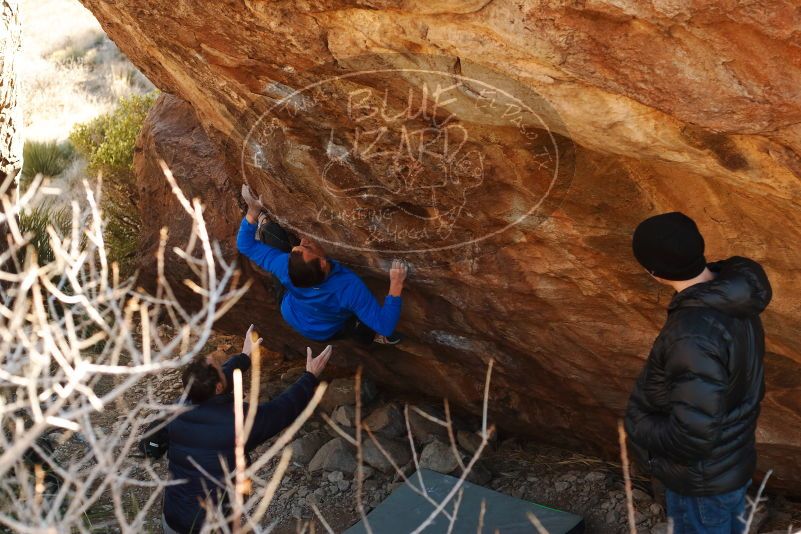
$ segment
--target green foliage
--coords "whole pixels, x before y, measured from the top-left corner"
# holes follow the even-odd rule
[[[148,111],[157,97],[157,92],[144,95],[137,95],[120,99],[118,106],[113,112],[102,115],[87,123],[76,125],[70,135],[70,140],[79,152],[87,158],[90,172],[102,171],[105,176],[119,174],[132,176],[134,143]]]
[[[59,143],[55,141],[29,141],[24,142],[23,149],[22,188],[24,189],[36,175],[40,173],[50,178],[64,172],[74,155],[74,149],[70,143]]]
[[[48,263],[55,259],[47,229],[51,225],[58,234],[63,237],[71,232],[72,220],[71,212],[66,208],[56,209],[50,204],[43,204],[29,210],[25,210],[20,214],[18,222],[20,229],[24,234],[28,232],[32,233],[31,243],[37,251],[40,265]]]
[[[116,109],[85,124],[76,125],[70,135],[70,140],[77,150],[87,159],[89,172],[93,175],[101,172],[103,177],[102,207],[106,222],[105,239],[110,260],[119,262],[122,275],[132,274],[140,233],[141,223],[138,206],[139,199],[133,168],[133,155],[135,142],[148,111],[157,97],[157,92],[144,95],[137,95],[121,99]]]

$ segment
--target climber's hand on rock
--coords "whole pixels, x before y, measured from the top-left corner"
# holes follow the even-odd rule
[[[247,184],[242,184],[242,197],[248,208],[247,217],[250,223],[255,223],[258,219],[258,217],[263,208],[263,206],[259,199],[252,192]]]
[[[311,373],[318,378],[322,373],[332,354],[332,346],[328,345],[317,357],[313,358],[312,355],[312,349],[307,346],[307,360],[306,371]]]
[[[408,270],[406,263],[397,259],[392,261],[393,262],[389,272],[390,280],[390,289],[389,294],[392,296],[400,296],[403,288],[404,282],[407,276]]]

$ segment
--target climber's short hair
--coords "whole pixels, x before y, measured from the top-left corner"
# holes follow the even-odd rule
[[[302,251],[294,251],[290,253],[288,270],[290,279],[295,287],[303,288],[312,287],[319,285],[325,280],[326,275],[323,269],[319,258],[315,258],[307,262],[304,260]]]
[[[221,382],[220,375],[220,371],[214,365],[210,364],[206,355],[199,355],[184,368],[182,375],[182,382],[185,389],[188,387],[188,396],[191,401],[196,404],[202,403],[211,398],[216,394],[216,385]]]

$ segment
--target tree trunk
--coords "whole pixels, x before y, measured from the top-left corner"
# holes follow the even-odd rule
[[[17,101],[17,87],[16,64],[19,54],[21,43],[21,28],[19,16],[19,0],[0,0],[2,4],[0,16],[0,184],[9,176],[17,176],[21,168],[22,163],[21,116]]]

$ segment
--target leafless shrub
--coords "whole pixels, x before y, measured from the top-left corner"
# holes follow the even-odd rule
[[[228,310],[249,286],[238,287],[236,266],[225,261],[218,246],[211,242],[204,223],[201,202],[185,198],[165,166],[165,175],[192,222],[191,237],[184,247],[169,251],[184,260],[195,275],[184,283],[198,295],[200,311],[190,311],[177,301],[164,273],[167,233],[164,228],[157,257],[158,277],[156,292],[148,293],[135,285],[134,279],[121,279],[116,265],[108,260],[103,239],[103,219],[99,207],[100,181],[95,189],[85,182],[86,203],[83,208],[76,202],[71,203],[71,227],[64,234],[52,226],[47,229],[54,259],[43,262],[18,225],[18,217],[40,195],[56,195],[60,192],[43,186],[41,175],[21,197],[8,180],[0,186],[0,227],[5,228],[0,257],[0,403],[0,524],[17,532],[49,532],[90,531],[88,516],[101,498],[110,498],[118,527],[123,532],[141,532],[148,511],[159,501],[160,491],[170,482],[161,478],[148,463],[131,459],[144,424],[155,415],[161,417],[177,413],[178,405],[165,405],[151,389],[132,403],[124,394],[146,377],[185,364],[204,348],[215,320]],[[132,505],[130,489],[139,486],[153,488],[145,502]],[[112,429],[104,431],[97,421],[112,414],[119,416]],[[68,458],[59,458],[59,449],[69,441],[79,449]]]
[[[618,427],[619,445],[623,470],[625,490],[627,514],[627,520],[630,534],[637,534],[631,476],[630,466],[626,441],[626,433],[624,427],[623,422],[619,420]]]

